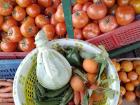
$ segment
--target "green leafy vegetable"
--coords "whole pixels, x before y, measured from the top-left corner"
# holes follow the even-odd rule
[[[80,67],[81,65],[81,60],[78,49],[77,48],[73,48],[69,47],[70,48],[66,49],[66,58],[70,64],[76,66]]]
[[[71,100],[73,96],[73,92],[71,87],[69,87],[69,88],[64,95],[62,99],[62,100],[59,105],[65,105]]]
[[[82,105],[88,105],[89,101],[89,95],[87,90],[82,101]]]

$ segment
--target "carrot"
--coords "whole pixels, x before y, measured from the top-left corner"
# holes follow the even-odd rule
[[[84,83],[81,79],[81,78],[75,75],[76,76],[73,76],[70,82],[70,84],[73,90],[75,91],[79,91],[84,90]]]
[[[5,93],[13,91],[12,90],[12,86],[8,86],[10,87],[4,87],[0,88],[0,93]]]
[[[75,105],[79,105],[81,100],[80,97],[80,92],[76,91],[74,91],[74,101]]]
[[[0,80],[0,87],[3,86],[12,86],[12,82],[9,82],[4,80]]]
[[[71,101],[67,104],[70,105],[75,105],[73,101]]]
[[[14,105],[14,103],[1,103],[0,105]]]
[[[85,96],[85,90],[81,90],[83,91],[80,91],[81,103],[81,105],[82,105],[84,96]]]
[[[4,102],[9,103],[14,102],[13,99],[14,98],[0,98],[0,103],[6,103]]]
[[[0,98],[8,98],[12,97],[12,93],[0,93]]]
[[[89,83],[92,84],[96,81],[96,74],[87,73],[87,78]]]
[[[94,84],[93,83],[90,87],[90,89],[95,90],[99,87],[98,86]]]

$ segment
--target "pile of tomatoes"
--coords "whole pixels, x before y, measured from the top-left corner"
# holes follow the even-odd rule
[[[46,34],[49,40],[52,40],[56,38],[60,38],[67,37],[66,27],[65,22],[62,4],[60,0],[0,0],[0,27],[1,41],[0,46],[1,50],[5,52],[22,51],[28,52],[35,48],[34,42],[34,38],[37,32],[42,28]],[[126,25],[130,23],[135,20],[135,15],[140,13],[140,0],[85,0],[76,0],[72,7],[72,21],[74,29],[74,38],[78,39],[87,40],[97,36],[103,33],[109,32],[109,31],[113,30],[119,26]]]

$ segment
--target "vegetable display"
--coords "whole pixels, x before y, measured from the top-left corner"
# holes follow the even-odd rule
[[[140,68],[139,70],[140,64],[140,60],[123,60],[119,62],[116,62],[116,60],[113,60],[113,63],[116,68],[117,72],[118,72],[121,83],[120,93],[121,91],[120,105],[122,103],[121,100],[122,100],[121,98],[124,97],[125,97],[125,98],[128,102],[132,102],[136,100],[135,99],[140,97],[140,88],[139,90],[140,86],[140,72],[139,74]]]
[[[68,105],[72,103],[74,104],[72,105],[103,105],[107,104],[109,99],[110,100],[116,97],[114,96],[120,94],[115,90],[110,87],[109,86],[116,81],[117,81],[117,77],[116,76],[114,80],[111,76],[108,76],[107,71],[107,64],[108,54],[102,45],[100,47],[103,51],[99,54],[89,53],[86,51],[84,51],[77,46],[78,47],[65,46],[63,47],[58,45],[54,45],[52,48],[46,45],[49,43],[47,37],[46,39],[46,35],[45,31],[41,30],[36,36],[35,39],[35,43],[38,51],[37,52],[32,58],[33,62],[31,64],[30,68],[31,70],[35,70],[36,81],[33,85],[33,97],[34,105]],[[26,95],[27,94],[25,89],[24,91]]]
[[[30,49],[25,50],[20,47],[17,46],[19,46],[21,41],[29,37],[33,39],[38,31],[42,28],[44,29],[48,36],[49,40],[51,40],[59,38],[65,38],[69,35],[68,34],[66,30],[66,23],[63,11],[62,0],[1,0],[0,3],[0,33],[2,37],[0,38],[1,42],[0,46],[1,46],[0,50],[6,52],[23,51],[28,52],[35,48],[35,46],[32,46],[34,42],[34,41],[26,45],[26,47]],[[118,27],[123,26],[129,24],[135,20],[136,16],[140,14],[140,4],[139,0],[72,0],[71,3],[72,19],[74,34],[74,38],[77,39],[86,40],[94,38],[99,36],[100,35],[116,29]],[[6,45],[3,46],[3,41],[4,43],[5,39],[9,41],[7,42],[6,40]],[[10,48],[9,48],[10,43],[14,47]]]

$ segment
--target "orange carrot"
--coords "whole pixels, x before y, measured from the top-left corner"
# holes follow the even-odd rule
[[[0,93],[5,93],[13,91],[12,90],[12,86],[8,86],[10,87],[4,87],[0,88]]]
[[[9,103],[14,102],[13,99],[14,98],[0,98],[0,103],[5,103],[5,102]]]
[[[74,91],[74,101],[75,105],[79,105],[81,100],[80,97],[80,92],[78,91]]]
[[[0,80],[0,87],[3,86],[12,86],[12,82],[9,82],[4,80]]]
[[[95,90],[98,88],[97,85],[93,84],[90,86],[90,89]]]
[[[0,98],[11,98],[12,97],[12,93],[0,93]]]

